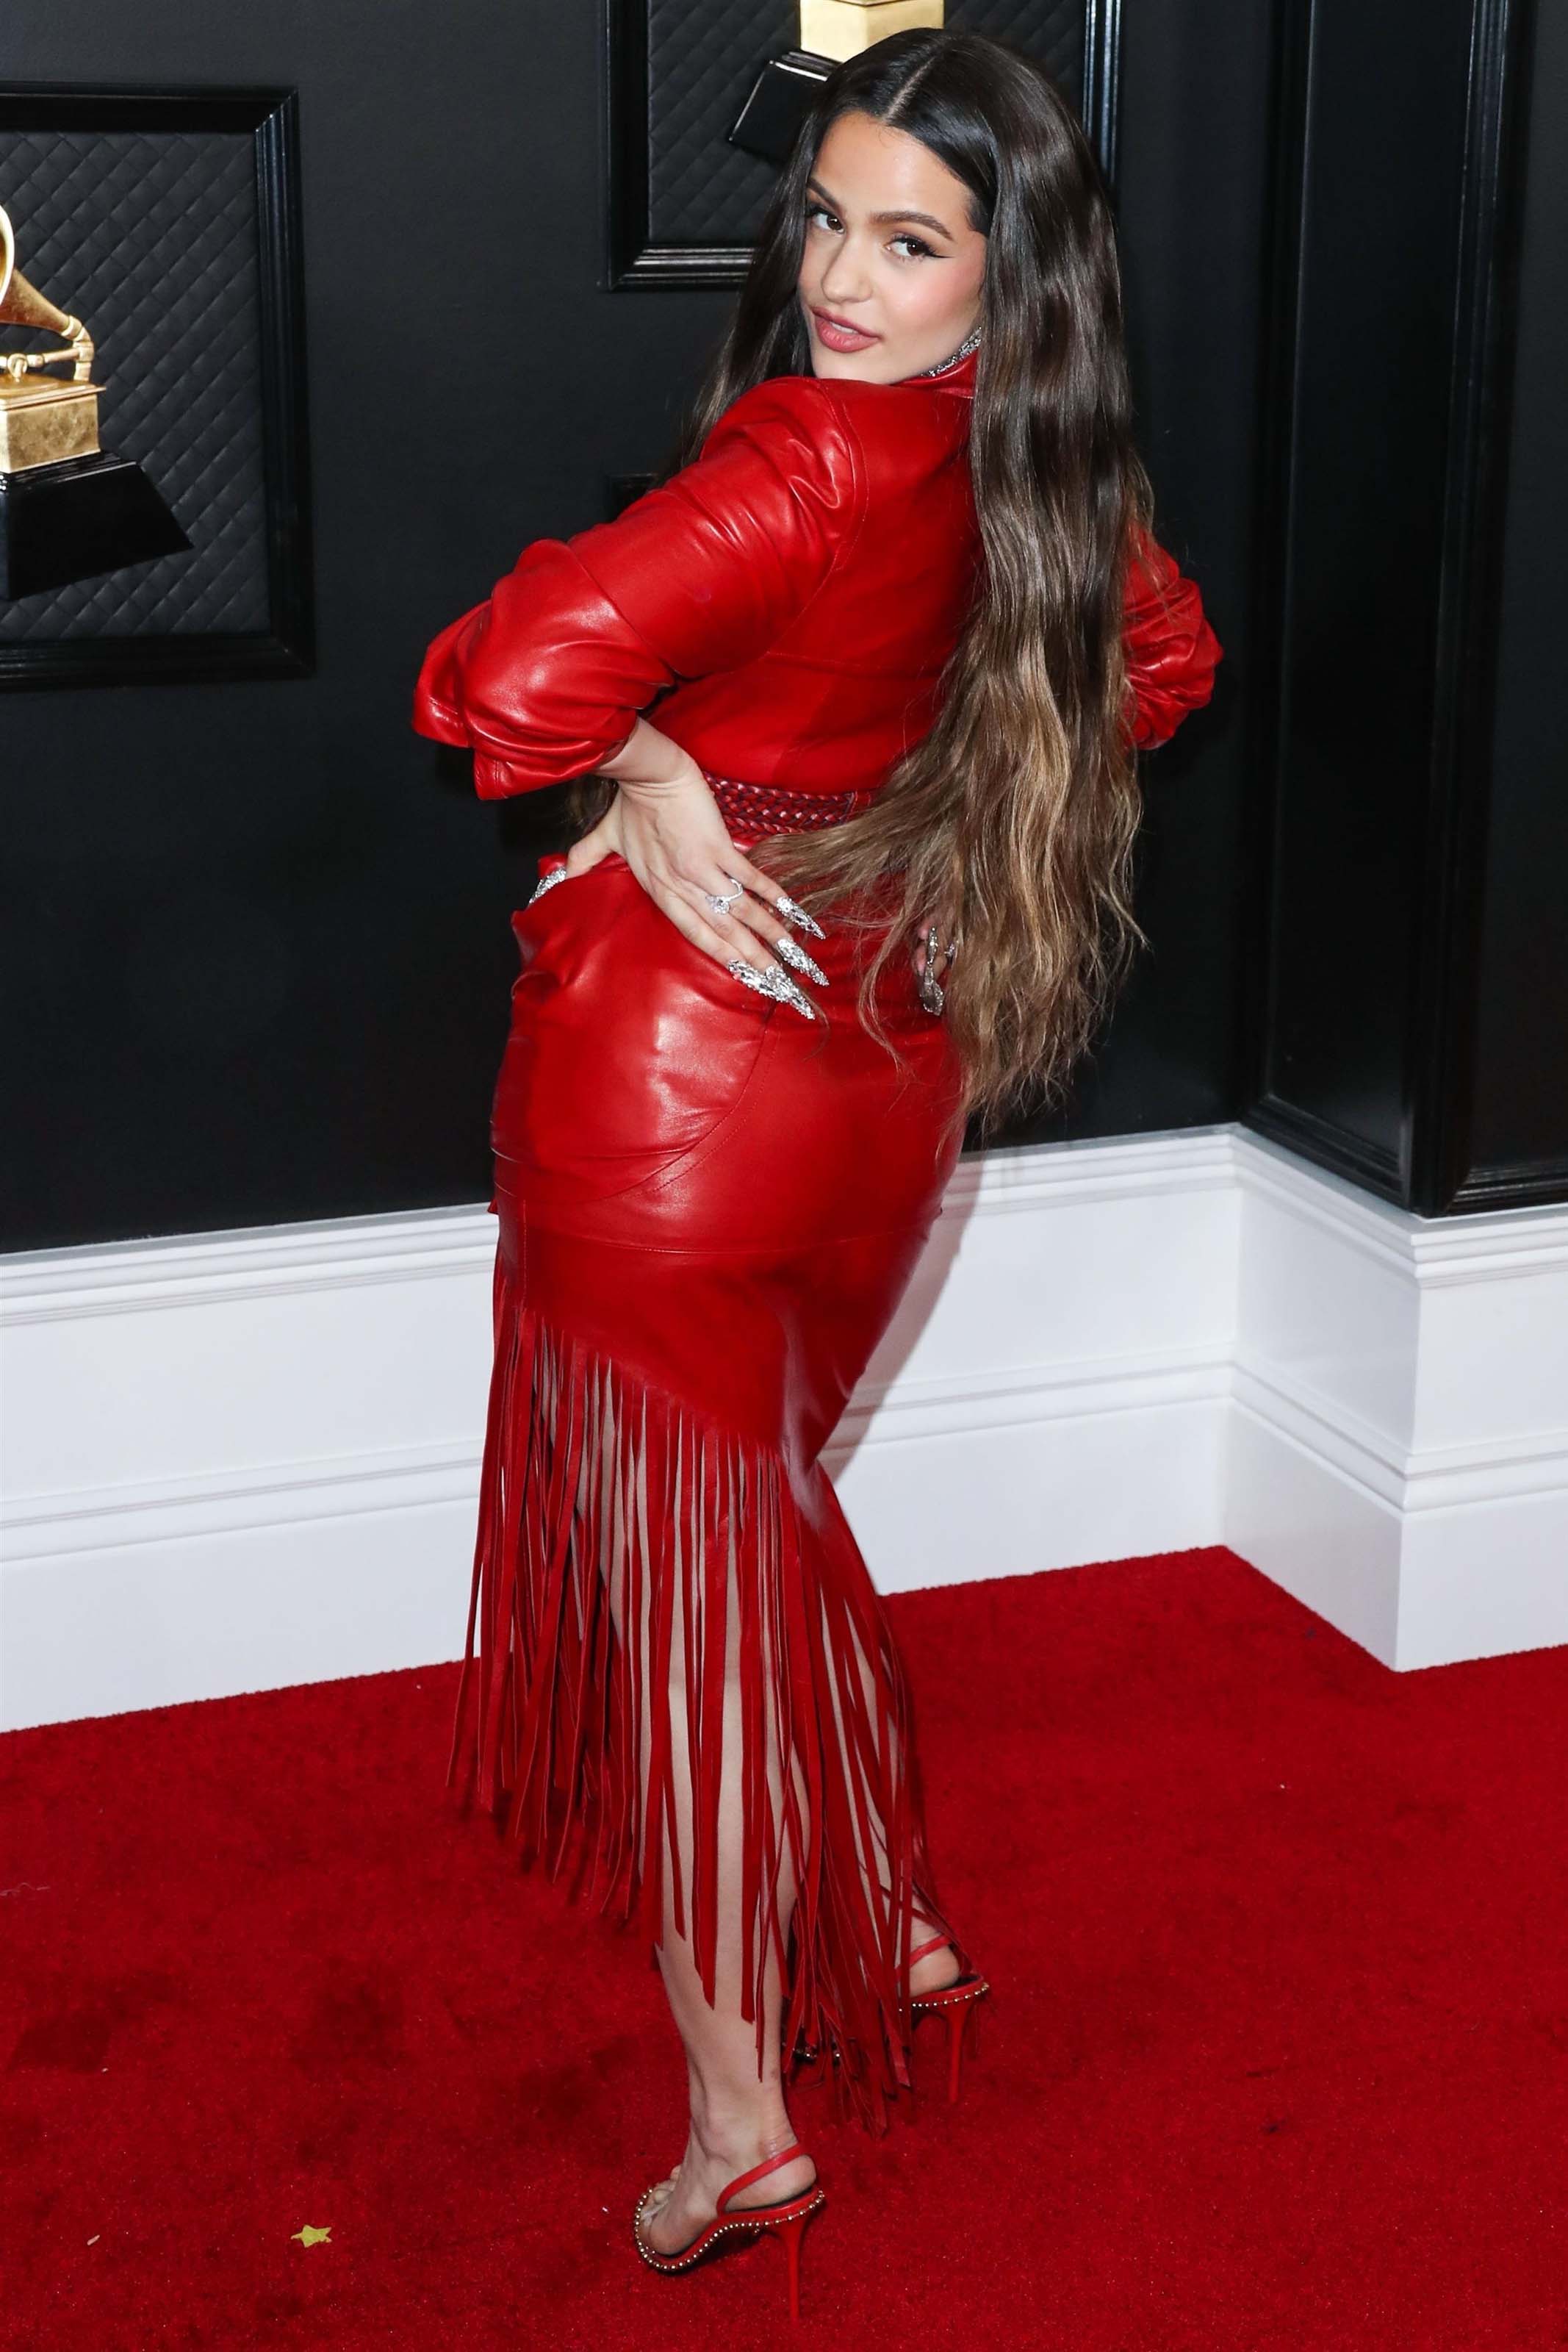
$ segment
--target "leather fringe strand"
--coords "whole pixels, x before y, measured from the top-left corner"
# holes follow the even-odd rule
[[[802,2040],[824,2054],[838,2113],[885,2130],[888,2100],[909,2083],[910,2011],[905,1989],[915,1890],[924,1914],[946,1929],[927,1865],[904,1675],[876,1591],[821,1465],[793,1483],[779,1453],[727,1430],[536,1317],[499,1252],[493,1291],[496,1339],[465,1651],[457,1691],[447,1784],[456,1781],[469,1696],[476,1701],[464,1783],[532,1865],[659,1942],[666,1877],[675,1934],[689,1937],[708,2002],[715,2002],[718,1958],[718,1807],[723,1770],[738,1769],[744,1822],[738,1959],[742,2016],[755,2021],[762,2073],[764,1971],[772,1948],[785,1992],[783,2051]],[[786,1861],[798,1885],[790,1935],[780,1935],[776,1891]],[[680,1797],[689,1789],[690,1852],[684,1854]]]

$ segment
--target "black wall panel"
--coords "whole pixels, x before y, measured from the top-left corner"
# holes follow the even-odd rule
[[[1466,1187],[1475,1199],[1568,1198],[1568,751],[1564,746],[1563,545],[1568,530],[1568,443],[1563,431],[1568,371],[1568,12],[1545,6],[1537,21],[1519,296],[1519,329],[1500,617],[1497,714],[1478,987],[1473,1120],[1468,1139]]]
[[[1353,0],[1319,0],[1303,23],[1292,68],[1305,112],[1294,317],[1285,552],[1279,593],[1286,634],[1280,697],[1276,853],[1265,1098],[1299,1133],[1334,1136],[1344,1168],[1396,1193],[1409,1155],[1406,1040],[1416,948],[1418,852],[1429,787],[1447,457],[1453,258],[1458,241],[1470,0],[1424,0],[1420,9],[1368,10]]]
[[[1139,429],[1158,496],[1156,525],[1163,541],[1197,581],[1225,652],[1213,702],[1146,761],[1137,909],[1150,939],[1102,1045],[1081,1072],[1066,1112],[1016,1124],[1010,1140],[1110,1136],[1225,1120],[1238,1110],[1257,792],[1249,737],[1254,681],[1252,592],[1260,440],[1260,367],[1267,190],[1270,174],[1271,9],[1227,0],[1126,1],[1122,9],[1118,197]]]
[[[296,85],[299,91],[319,646],[318,674],[302,680],[14,692],[0,696],[0,766],[8,845],[0,904],[10,1127],[5,1245],[13,1248],[481,1201],[488,1191],[486,1118],[516,961],[507,917],[531,887],[533,854],[559,815],[551,796],[490,808],[472,797],[467,762],[412,735],[407,709],[421,650],[436,627],[486,593],[531,537],[567,533],[612,510],[611,482],[660,464],[726,315],[723,291],[607,287],[599,10],[527,0],[262,0],[218,10],[192,0],[9,0],[0,29],[0,78],[16,80]],[[1140,397],[1167,540],[1201,581],[1230,657],[1218,705],[1151,764],[1142,910],[1155,945],[1082,1087],[1069,1131],[1109,1134],[1224,1117],[1236,1106],[1236,1001],[1245,892],[1247,624],[1260,195],[1267,158],[1267,12],[1251,0],[1130,0],[1124,9],[1121,195]]]
[[[1283,803],[1274,1048],[1276,1086],[1308,1112],[1359,1136],[1392,1176],[1401,1160],[1402,1073],[1415,949],[1411,845],[1422,827],[1427,782],[1448,418],[1449,270],[1430,264],[1458,247],[1469,0],[1427,0],[1421,12],[1321,9],[1309,125],[1314,197],[1303,249],[1298,397],[1312,425],[1297,448],[1293,558],[1287,589],[1302,614],[1285,692],[1292,776]],[[1391,289],[1400,289],[1400,333],[1385,332]]]
[[[1246,1116],[1267,1133],[1406,1206],[1432,1214],[1556,1195],[1568,1171],[1568,1096],[1542,1105],[1508,1037],[1527,986],[1536,1055],[1550,1059],[1545,1030],[1568,1003],[1568,951],[1536,863],[1563,839],[1540,757],[1546,726],[1539,605],[1563,520],[1552,306],[1560,298],[1560,164],[1525,139],[1534,13],[1526,0],[1286,0],[1282,11],[1259,616],[1260,790],[1271,822],[1259,857],[1260,923]],[[1521,217],[1531,213],[1529,356],[1515,387]]]

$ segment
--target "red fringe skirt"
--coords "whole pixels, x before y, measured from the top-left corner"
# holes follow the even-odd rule
[[[497,1819],[520,1853],[658,1944],[669,1921],[690,1942],[710,2002],[717,1996],[721,1947],[739,1958],[739,2001],[762,2053],[764,1974],[772,1953],[784,1993],[783,2050],[802,2041],[825,2053],[840,2111],[883,2130],[890,2096],[909,2080],[906,1963],[914,1904],[946,1930],[925,1847],[907,1686],[884,1612],[819,1456],[915,1268],[962,1143],[958,1067],[944,1026],[921,1008],[906,958],[894,958],[878,999],[900,1063],[857,1020],[854,934],[808,941],[831,982],[811,989],[826,1024],[756,995],[685,940],[618,857],[554,887],[512,919],[522,961],[491,1119],[499,1237],[493,1288],[495,1344],[468,1628],[448,1774]],[[720,1891],[720,1798],[740,1815],[741,1863]],[[777,1896],[784,1869],[796,1888],[787,1933]]]

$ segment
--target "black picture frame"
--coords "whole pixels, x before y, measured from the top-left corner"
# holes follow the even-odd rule
[[[216,131],[251,139],[256,248],[256,383],[263,484],[257,535],[266,577],[266,626],[256,630],[189,629],[0,642],[0,688],[114,686],[311,676],[316,667],[298,92],[290,87],[73,85],[0,82],[0,158],[8,134],[64,131],[81,136],[129,131],[152,136]]]
[[[749,243],[677,241],[656,234],[652,184],[653,108],[664,101],[650,67],[650,0],[601,0],[604,57],[605,151],[608,161],[606,285],[610,290],[731,286],[741,283],[751,257]],[[1083,85],[1079,113],[1109,184],[1114,188],[1117,153],[1121,0],[1081,0]],[[761,0],[755,52],[757,68],[774,52],[788,49],[800,14],[795,6],[779,7],[769,48],[768,7]],[[733,110],[737,110],[747,93],[743,73],[733,89]],[[717,8],[716,14],[727,36],[735,16]],[[688,27],[687,47],[699,26]]]

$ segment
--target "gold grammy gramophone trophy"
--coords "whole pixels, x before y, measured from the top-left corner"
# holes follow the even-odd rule
[[[894,33],[915,27],[942,27],[945,0],[800,0],[800,45],[765,64],[726,139],[779,167],[787,161],[800,123],[816,91],[834,66]]]
[[[104,454],[98,436],[100,387],[90,380],[95,343],[82,321],[50,301],[16,267],[15,236],[9,215],[0,205],[0,324],[46,330],[69,346],[30,352],[0,350],[0,596],[12,598],[62,585],[190,547],[190,541],[139,465]],[[72,369],[68,379],[47,372],[63,362]]]
[[[95,345],[80,320],[64,312],[36,289],[16,267],[15,237],[7,214],[0,206],[0,323],[48,329],[69,340],[69,351],[0,354],[0,475],[24,471],[37,466],[98,452],[98,387],[89,381]],[[74,373],[68,383],[41,373],[47,365],[63,361],[71,362]]]

